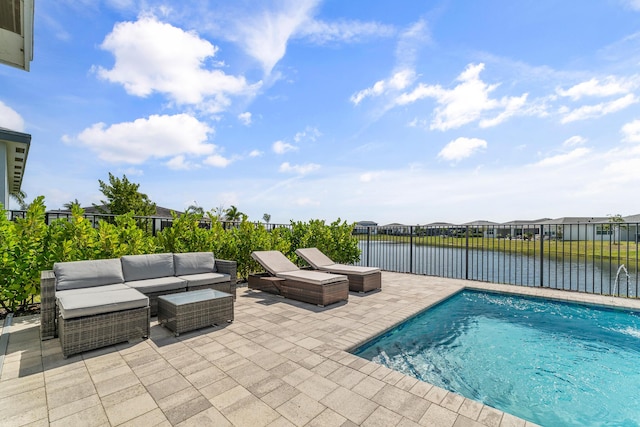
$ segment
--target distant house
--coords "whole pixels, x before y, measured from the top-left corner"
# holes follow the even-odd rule
[[[2,128],[0,128],[0,203],[8,210],[9,198],[10,195],[20,193],[28,155],[31,139],[31,135]]]
[[[377,234],[378,227],[378,223],[371,221],[358,221],[355,225],[353,232],[353,234],[368,234],[369,232],[372,234]]]
[[[452,236],[460,233],[467,229],[462,226],[455,225],[451,223],[445,222],[434,222],[422,225],[419,228],[418,234],[424,236]]]
[[[608,240],[614,238],[615,227],[611,227],[610,217],[563,217],[539,222],[543,227],[543,237],[549,239],[556,239],[566,241],[579,241]]]
[[[378,227],[378,231],[380,234],[393,235],[410,235],[412,227],[407,225],[396,223],[392,223]]]
[[[541,224],[551,219],[547,218],[541,218],[543,219],[529,220],[515,220],[500,224],[496,229],[494,233],[496,237],[500,237],[525,238],[529,237],[533,239],[538,239],[540,235]]]
[[[481,236],[489,238],[498,237],[495,235],[496,227],[499,224],[495,222],[484,220],[475,220],[477,221],[468,222],[461,225],[468,226],[470,236]]]

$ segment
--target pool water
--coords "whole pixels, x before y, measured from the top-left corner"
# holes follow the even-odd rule
[[[543,426],[640,426],[640,313],[538,299],[483,292],[463,291],[361,347],[353,353],[359,356]]]

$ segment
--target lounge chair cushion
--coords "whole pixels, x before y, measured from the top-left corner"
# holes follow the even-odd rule
[[[177,253],[172,256],[174,256],[175,276],[181,276],[205,273],[211,273],[216,271],[215,264],[215,259],[212,252],[193,252],[189,253]]]
[[[121,265],[119,259],[106,259],[102,260],[94,260],[63,262],[54,263],[53,269],[56,279],[56,289],[57,291],[100,286],[123,283],[124,279]]]
[[[340,264],[332,264],[334,265],[322,266],[318,270],[339,274],[365,275],[372,274],[379,272],[381,268],[373,267],[369,267],[359,266]]]
[[[152,279],[170,276],[174,276],[174,265],[172,253],[162,253],[164,254],[130,255],[121,257],[122,269],[124,276],[125,282],[130,282],[147,279]]]
[[[181,279],[174,276],[168,277],[159,277],[157,278],[125,282],[126,285],[132,288],[136,289],[145,294],[177,290],[182,290],[186,291],[187,281]]]
[[[299,271],[294,271],[279,273],[275,276],[285,279],[288,279],[311,283],[321,285],[349,280],[346,276],[315,271],[297,270]]]
[[[314,268],[318,269],[322,266],[327,266],[335,264],[333,260],[328,257],[321,251],[314,247],[315,248],[300,248],[296,250],[296,254],[302,258]]]
[[[179,278],[186,281],[188,287],[208,285],[213,284],[226,282],[230,282],[231,279],[229,274],[214,273],[210,273],[190,274],[192,275],[179,276]]]
[[[296,265],[289,260],[285,255],[278,251],[255,251],[250,255],[270,273],[274,275],[285,272],[298,271],[299,269]]]
[[[149,300],[146,296],[134,289],[129,288],[127,289],[114,290],[103,292],[79,292],[72,290],[61,292],[57,295],[57,302],[60,314],[63,319],[69,319],[126,310],[149,307]]]

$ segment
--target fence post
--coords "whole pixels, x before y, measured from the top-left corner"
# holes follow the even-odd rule
[[[468,280],[469,278],[469,228],[468,224],[465,228],[465,279]]]
[[[413,273],[413,238],[414,226],[410,226],[410,246],[409,269],[409,273]]]
[[[544,287],[544,225],[540,223],[540,280],[539,285],[540,287]]]
[[[366,266],[368,267],[370,266],[369,261],[370,263],[370,245],[371,227],[369,226],[367,226],[367,236],[366,255]]]

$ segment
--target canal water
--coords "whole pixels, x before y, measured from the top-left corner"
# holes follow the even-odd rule
[[[585,259],[584,255],[570,259],[568,253],[564,260],[552,258],[497,251],[472,249],[439,247],[382,241],[362,241],[358,243],[362,253],[358,265],[375,266],[387,271],[404,272],[450,278],[466,279],[526,286],[540,286],[557,289],[581,291],[590,293],[636,297],[638,293],[639,271],[629,268],[627,272],[618,263],[601,260]]]

